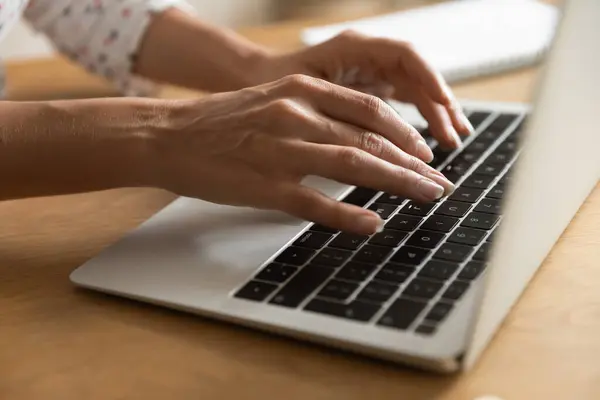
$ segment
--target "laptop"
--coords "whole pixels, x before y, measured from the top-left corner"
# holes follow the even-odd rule
[[[600,34],[600,1],[569,1],[565,6],[533,105],[471,101],[461,102],[477,132],[465,140],[460,149],[449,152],[436,145],[413,106],[393,104],[408,121],[420,127],[436,155],[433,164],[458,186],[452,196],[424,205],[370,188],[349,186],[317,177],[308,177],[305,183],[335,198],[375,210],[386,220],[383,232],[365,237],[351,235],[275,212],[219,205],[182,196],[72,273],[70,279],[78,286],[208,317],[440,373],[465,371],[474,365],[567,225],[598,181],[600,174],[600,132],[597,119],[600,96],[600,49],[596,42]]]

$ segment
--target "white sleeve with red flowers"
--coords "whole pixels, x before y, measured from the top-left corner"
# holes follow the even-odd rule
[[[123,94],[133,96],[144,96],[152,94],[156,89],[154,83],[133,74],[132,70],[142,38],[153,14],[161,12],[171,7],[176,7],[193,13],[193,8],[183,0],[30,0],[24,12],[24,17],[34,29],[46,35],[53,43],[59,51],[80,64],[90,72],[103,76],[113,82]]]

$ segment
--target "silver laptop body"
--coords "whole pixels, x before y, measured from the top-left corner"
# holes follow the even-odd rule
[[[574,0],[564,6],[561,24],[548,58],[532,111],[529,105],[467,101],[462,103],[476,124],[477,134],[465,141],[463,149],[449,154],[438,151],[438,169],[454,174],[460,197],[429,205],[419,205],[378,192],[365,201],[365,190],[310,176],[306,182],[333,197],[347,201],[361,196],[365,207],[380,207],[387,215],[386,226],[390,235],[360,243],[343,238],[331,246],[340,234],[279,213],[224,206],[181,197],[71,274],[71,280],[78,286],[193,313],[354,352],[441,372],[452,372],[472,366],[557,239],[597,182],[600,175],[600,131],[596,118],[600,110],[600,48],[596,43],[600,35],[600,1]],[[411,106],[397,105],[399,112],[418,127],[424,122]]]

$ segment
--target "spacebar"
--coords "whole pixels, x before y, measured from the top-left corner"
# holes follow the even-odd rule
[[[334,268],[320,266],[308,265],[302,269],[282,288],[275,294],[269,303],[287,307],[295,308],[301,303],[313,292],[331,276],[335,270]]]

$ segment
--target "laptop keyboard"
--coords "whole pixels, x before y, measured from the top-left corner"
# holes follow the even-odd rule
[[[524,120],[520,114],[475,111],[466,114],[478,133],[463,139],[464,147],[451,152],[440,147],[424,128],[421,132],[434,153],[433,167],[441,170],[448,179],[458,185],[452,196],[430,203],[417,203],[398,196],[358,186],[341,201],[370,209],[378,213],[385,223],[384,231],[370,236],[354,235],[312,223],[295,241],[283,249],[234,294],[236,298],[265,303],[271,306],[295,309],[371,324],[382,328],[414,332],[421,335],[432,335],[478,278],[484,273],[494,230],[501,221],[501,207],[505,184],[510,178],[510,167],[517,156],[517,142]]]

